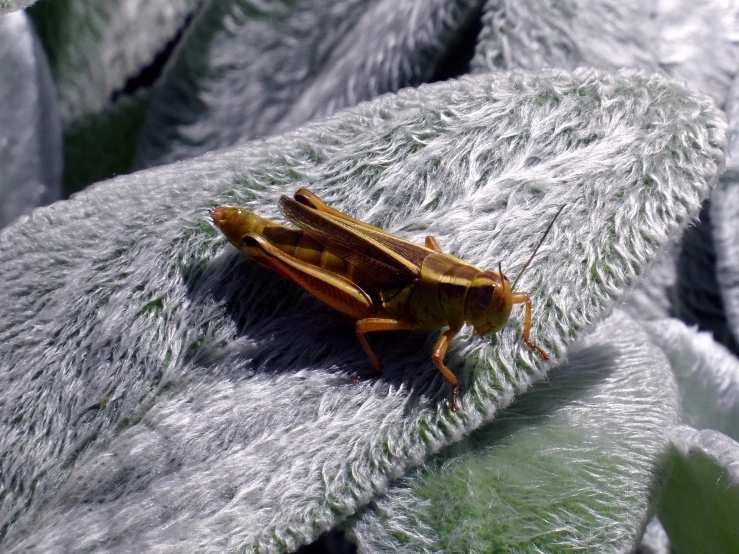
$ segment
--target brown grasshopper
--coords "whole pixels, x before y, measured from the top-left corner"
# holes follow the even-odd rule
[[[375,370],[380,373],[381,366],[365,337],[366,332],[449,327],[434,345],[432,361],[452,385],[451,410],[457,411],[457,380],[443,362],[450,341],[466,323],[473,327],[475,335],[483,336],[497,332],[507,323],[513,304],[525,304],[523,339],[527,346],[548,360],[548,354],[529,340],[531,324],[531,300],[527,292],[515,291],[515,286],[546,237],[563,207],[557,212],[531,256],[512,284],[502,271],[485,271],[442,251],[434,236],[426,236],[425,247],[396,237],[376,227],[350,217],[327,206],[306,189],[299,189],[292,199],[283,195],[279,202],[282,213],[300,229],[279,225],[248,210],[229,206],[218,207],[210,213],[215,224],[235,247],[248,257],[290,279],[325,303],[356,320],[356,334]]]

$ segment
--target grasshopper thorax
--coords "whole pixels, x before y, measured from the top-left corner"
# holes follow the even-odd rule
[[[512,287],[507,277],[501,273],[490,271],[486,271],[477,275],[472,281],[468,289],[465,299],[465,322],[474,328],[474,333],[481,336],[495,333],[505,325],[512,309]]]

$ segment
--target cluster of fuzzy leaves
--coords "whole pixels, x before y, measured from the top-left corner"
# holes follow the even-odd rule
[[[463,0],[451,3],[444,0],[427,0],[421,3],[407,0],[346,0],[338,3],[333,0],[281,1],[256,5],[246,0],[210,4],[204,9],[197,27],[172,61],[172,69],[161,81],[140,146],[137,167],[148,167],[194,156],[213,149],[296,126],[316,117],[379,95],[432,80],[447,46],[480,4],[479,0]],[[228,17],[231,25],[223,26],[223,17]]]
[[[226,537],[230,547],[293,548],[355,511],[410,466],[483,424],[542,373],[533,355],[521,347],[518,327],[512,324],[491,342],[462,337],[449,354],[463,386],[458,415],[447,411],[448,386],[428,361],[428,333],[405,340],[387,337],[376,348],[388,352],[385,378],[356,388],[347,383],[367,362],[347,328],[286,284],[238,257],[204,222],[207,207],[225,203],[245,204],[273,217],[278,194],[306,185],[337,207],[417,241],[430,231],[452,252],[481,266],[508,259],[516,270],[561,202],[567,205],[550,242],[520,284],[534,299],[535,338],[559,358],[569,343],[607,313],[682,224],[694,217],[721,165],[725,125],[708,100],[662,78],[583,71],[488,75],[425,87],[385,98],[272,140],[174,166],[142,172],[97,187],[19,221],[2,235],[2,390],[20,417],[7,422],[2,443],[5,472],[16,491],[8,505],[17,520],[7,539],[30,532],[22,547],[53,548],[65,528],[64,544],[72,551],[91,547],[88,541],[122,541],[133,551],[186,534],[204,544]],[[641,502],[629,504],[644,519],[650,471],[623,488],[642,491]],[[161,524],[144,534],[138,529],[152,518]],[[163,489],[174,480],[178,486],[163,498]],[[111,526],[112,514],[131,513]],[[650,449],[652,466],[663,449]],[[99,507],[91,512],[84,506],[95,498]]]
[[[726,118],[708,98],[727,110],[730,128],[736,124],[737,8],[732,2],[575,1],[569,3],[429,0],[222,2],[121,0],[104,4],[43,0],[30,10],[43,50],[24,12],[0,16],[0,157],[0,193],[14,202],[6,220],[59,197],[62,127],[67,192],[108,175],[152,167],[90,188],[78,196],[20,218],[0,233],[0,548],[4,551],[290,551],[338,527],[364,551],[622,551],[634,548],[651,516],[644,550],[691,552],[706,544],[730,552],[736,538],[739,438],[739,362],[732,351],[739,336],[739,245],[736,172],[732,158],[698,224],[680,237],[722,174]],[[516,308],[507,327],[493,338],[473,338],[468,331],[453,341],[446,360],[460,380],[460,412],[448,411],[449,386],[429,360],[437,330],[370,337],[386,371],[382,378],[352,387],[350,378],[370,368],[349,324],[292,284],[240,257],[207,222],[207,210],[221,203],[242,204],[277,220],[276,199],[306,185],[331,205],[416,242],[433,233],[445,250],[480,266],[516,274],[558,207],[567,206],[520,286],[533,297],[533,339],[554,355],[547,365],[521,345],[522,310]],[[672,73],[690,84],[632,71],[615,73],[622,66]],[[479,75],[419,88],[419,84],[471,71]],[[673,314],[709,330],[729,348],[673,318]],[[323,116],[384,93],[394,93],[327,118]],[[161,165],[228,146],[226,150],[173,165]],[[27,3],[0,3],[1,12]],[[605,69],[570,71],[581,64]],[[612,310],[626,297],[625,312]]]

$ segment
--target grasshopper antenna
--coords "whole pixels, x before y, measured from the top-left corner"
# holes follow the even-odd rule
[[[511,290],[515,290],[515,287],[518,281],[533,259],[546,238],[552,227],[555,221],[565,207],[564,203],[559,209],[548,226],[539,242],[535,248],[532,254],[524,266],[516,277],[512,285]]]

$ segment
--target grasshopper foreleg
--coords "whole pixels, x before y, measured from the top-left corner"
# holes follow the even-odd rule
[[[512,303],[515,304],[525,303],[525,316],[523,334],[523,339],[525,343],[530,349],[539,353],[545,361],[550,359],[548,354],[540,347],[532,343],[529,339],[531,324],[531,300],[528,294],[524,292],[512,292]]]

